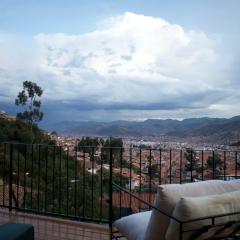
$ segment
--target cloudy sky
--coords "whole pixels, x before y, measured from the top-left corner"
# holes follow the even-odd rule
[[[0,108],[10,113],[14,113],[13,103],[15,97],[20,90],[23,80],[30,80],[38,83],[45,90],[42,99],[46,122],[52,122],[64,120],[87,120],[108,121],[121,119],[132,120],[143,120],[147,118],[174,118],[178,119],[203,116],[218,117],[229,117],[240,114],[239,102],[240,98],[240,17],[239,13],[240,5],[240,0],[203,0],[199,1],[185,0],[170,0],[166,1],[152,0],[106,0],[86,1],[72,0],[66,1],[54,0],[50,1],[46,0],[37,1],[31,0],[0,0]]]

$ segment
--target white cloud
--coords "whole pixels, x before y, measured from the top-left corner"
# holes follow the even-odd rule
[[[39,66],[41,66],[41,72],[53,77],[54,92],[58,90],[60,94],[52,94],[48,97],[59,98],[88,98],[101,103],[158,103],[162,101],[179,98],[186,94],[195,92],[203,92],[211,87],[211,83],[203,81],[201,72],[203,67],[215,60],[215,53],[210,39],[202,32],[186,31],[181,26],[169,23],[163,19],[144,16],[131,13],[126,13],[122,16],[114,18],[105,21],[104,27],[96,31],[80,35],[50,34],[40,34],[35,38],[39,49]]]
[[[0,51],[4,51],[0,58],[2,69],[10,74],[9,78],[4,80],[0,73],[0,79],[2,86],[10,88],[9,95],[16,94],[16,89],[25,78],[38,82],[44,89],[44,98],[49,100],[84,101],[97,105],[101,107],[118,105],[119,108],[132,108],[142,106],[152,106],[156,109],[192,109],[206,109],[218,103],[219,99],[226,97],[230,92],[224,93],[226,85],[220,74],[215,70],[219,60],[212,40],[204,32],[189,30],[160,18],[150,17],[127,12],[123,15],[105,20],[96,31],[77,35],[67,35],[63,33],[46,34],[42,33],[35,36],[31,51],[26,51],[30,60],[26,62],[23,50],[26,46],[11,48],[11,44],[0,35],[0,39],[5,43],[5,47],[0,46]],[[13,86],[6,85],[9,80],[12,84],[17,78],[18,83]],[[3,59],[8,55],[8,59]]]

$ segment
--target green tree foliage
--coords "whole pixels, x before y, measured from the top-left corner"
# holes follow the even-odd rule
[[[96,148],[102,145],[103,143],[104,145],[104,141],[101,137],[99,140],[99,138],[83,137],[78,143],[78,145],[77,150],[80,151],[84,151],[91,154],[93,150],[96,150]]]
[[[152,176],[150,177],[155,178],[159,176],[158,164],[157,166],[157,164],[153,164],[150,166],[148,166],[148,172],[149,176]]]
[[[123,149],[123,142],[121,138],[110,138],[105,141],[103,140],[105,139],[99,138],[83,137],[79,142],[77,148],[78,151],[86,152],[84,153],[89,153],[91,156],[91,161],[93,158],[93,153],[98,147],[102,147],[101,150],[101,157],[100,161],[109,164],[110,160],[110,148],[112,148],[112,150],[113,162],[115,167],[120,166],[120,162],[121,156]]]
[[[40,98],[43,92],[43,90],[36,83],[29,81],[24,81],[23,84],[23,90],[19,92],[18,96],[15,100],[15,104],[24,108],[24,111],[22,112],[17,113],[17,119],[20,119],[24,121],[29,124],[31,130],[32,128],[34,123],[36,123],[42,120],[43,116],[43,114],[40,110],[41,104]]]
[[[51,140],[48,135],[45,134],[37,125],[33,125],[32,129],[32,133],[30,129],[29,130],[28,124],[22,121],[17,119],[16,121],[10,121],[6,119],[0,118],[0,142],[12,142],[27,143],[31,143],[32,141],[32,134],[33,133],[35,137],[35,142],[43,144],[54,144],[54,141]]]
[[[214,177],[217,177],[221,175],[222,173],[222,171],[224,167],[224,163],[220,156],[218,156],[220,155],[216,153],[213,155],[208,157],[207,161],[206,168],[207,169],[213,172],[211,173],[214,174]]]
[[[104,144],[102,150],[101,154],[101,158],[104,163],[109,163],[110,161],[110,148],[112,148],[112,152],[113,162],[114,165],[119,165],[120,162],[123,149],[123,142],[121,138],[114,138],[110,137],[112,138],[107,139]]]
[[[188,148],[187,148],[185,153],[184,154],[185,158],[187,162],[185,165],[185,171],[188,172],[196,170],[198,172],[200,170],[199,167],[197,155],[196,151],[192,150],[194,149]]]

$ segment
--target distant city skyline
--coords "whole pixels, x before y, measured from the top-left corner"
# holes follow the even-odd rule
[[[239,14],[240,2],[236,0],[189,1],[191,0],[149,1],[136,0],[96,1],[31,1],[3,0],[0,4],[0,108],[11,114],[15,113],[14,99],[21,88],[22,82],[26,80],[37,82],[43,89],[44,93],[42,97],[44,115],[44,121],[51,122],[65,120],[90,120],[97,121],[130,120],[144,120],[150,118],[165,118],[181,119],[193,117],[231,117],[240,114],[239,102],[240,72],[240,18]]]

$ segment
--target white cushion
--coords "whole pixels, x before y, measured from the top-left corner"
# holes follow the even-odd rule
[[[197,197],[216,194],[219,194],[236,190],[240,189],[240,180],[231,181],[213,180],[198,182],[182,184],[176,184],[160,185],[158,189],[158,193],[155,202],[156,207],[170,215],[172,215],[174,209],[178,201],[183,197],[192,197],[196,196]],[[170,219],[156,210],[153,210],[146,232],[145,240],[164,240],[166,235],[167,229],[170,223]]]
[[[152,211],[145,211],[147,212],[142,212],[130,215],[126,217],[122,217],[121,219],[117,220],[114,222],[114,226],[119,230],[121,234],[127,238],[129,240],[143,240],[144,238],[145,233],[150,217]]]
[[[182,198],[177,204],[173,212],[173,216],[180,220],[185,221],[198,218],[216,215],[221,214],[225,214],[229,213],[240,212],[240,190],[236,191],[220,194],[201,197],[190,197]],[[166,234],[166,240],[179,240],[179,225],[176,221],[172,220]],[[198,229],[202,228],[204,226],[211,225],[211,219],[194,222],[183,224],[183,229],[187,231],[189,230]],[[240,215],[234,215],[214,219],[216,224],[230,222],[228,221],[240,220]],[[189,232],[183,234],[183,240],[188,239],[193,232]],[[210,239],[214,231],[209,231],[205,237],[205,238]]]

